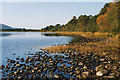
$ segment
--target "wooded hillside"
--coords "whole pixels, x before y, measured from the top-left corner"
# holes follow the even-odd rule
[[[86,15],[82,15],[77,18],[78,17],[74,16],[73,17],[68,23],[64,25],[56,24],[55,26],[51,25],[46,27],[46,28],[41,29],[41,31],[70,31],[85,32],[107,32],[115,34],[120,33],[120,21],[119,23],[120,19],[120,2],[115,2],[117,3],[108,3],[104,5],[104,6],[99,13],[100,14],[98,14],[94,16],[89,15],[89,16]]]

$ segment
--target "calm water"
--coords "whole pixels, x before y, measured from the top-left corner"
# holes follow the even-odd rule
[[[40,48],[48,47],[54,45],[65,43],[67,43],[73,39],[71,37],[61,36],[46,36],[41,34],[43,33],[37,32],[2,32],[4,33],[0,34],[0,38],[2,38],[2,64],[5,64],[3,65],[7,64],[6,60],[7,59],[5,58],[14,59],[18,56],[23,57],[27,56],[24,54],[33,53],[34,53],[40,50]]]

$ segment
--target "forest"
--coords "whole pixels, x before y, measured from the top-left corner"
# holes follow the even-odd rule
[[[21,32],[36,32],[40,30],[35,29],[37,30],[31,29],[27,29],[23,28],[25,29],[0,29],[0,33],[1,31],[4,32],[10,31]]]
[[[106,32],[114,34],[120,33],[120,21],[119,23],[120,19],[120,2],[111,3],[113,2],[109,3],[106,3],[99,13],[100,14],[94,15],[96,16],[88,15],[90,16],[85,15],[81,15],[77,18],[76,16],[72,16],[74,17],[69,21],[68,22],[68,23],[64,25],[56,24],[55,26],[51,25],[41,29],[40,31],[69,31],[84,32]]]

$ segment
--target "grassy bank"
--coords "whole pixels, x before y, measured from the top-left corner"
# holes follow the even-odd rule
[[[119,34],[115,36],[111,37],[108,37],[111,35],[107,33],[101,33],[97,32],[95,33],[85,32],[87,33],[83,32],[56,32],[60,35],[67,36],[72,36],[74,38],[68,45],[64,46],[54,46],[47,48],[46,49],[51,52],[65,52],[67,50],[71,49],[76,52],[78,53],[76,54],[83,54],[81,53],[88,54],[86,53],[91,52],[95,54],[101,55],[105,55],[110,58],[117,60],[119,59],[119,39],[118,37],[120,36]]]

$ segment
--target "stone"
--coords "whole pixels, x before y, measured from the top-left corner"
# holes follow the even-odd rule
[[[114,78],[114,76],[109,76],[106,78]]]
[[[104,61],[106,59],[100,59],[100,61]]]
[[[71,63],[73,63],[72,59],[70,62]]]
[[[21,64],[16,64],[16,67],[19,67],[20,65]]]
[[[38,70],[37,66],[36,68],[35,66],[34,70]]]
[[[81,77],[81,75],[76,75],[76,78],[80,79]]]
[[[79,62],[78,65],[81,66],[84,64],[81,62]]]
[[[108,67],[106,64],[105,68],[107,69]]]
[[[21,58],[20,61],[23,62],[24,62],[24,58]]]
[[[109,60],[108,63],[111,63]]]
[[[18,80],[19,80],[23,77],[20,76],[18,76]]]
[[[22,70],[19,72],[22,73],[24,71]]]
[[[102,76],[104,74],[100,71],[99,71],[95,74],[98,76]]]
[[[82,72],[82,75],[85,79],[89,74],[89,72]]]
[[[14,72],[14,74],[17,74],[17,72]]]
[[[40,68],[37,72],[41,73],[41,72]]]
[[[80,74],[80,70],[76,70],[76,74]]]
[[[17,60],[21,59],[17,57],[16,60]]]
[[[59,76],[58,75],[54,75],[55,78],[59,78]]]
[[[87,66],[84,65],[83,69],[87,69]]]
[[[120,64],[120,62],[117,63]]]
[[[117,70],[119,68],[117,66],[113,66],[113,69]]]
[[[70,76],[74,73],[72,72],[68,73],[70,74]]]
[[[49,63],[53,63],[55,61],[49,61]]]
[[[36,71],[32,70],[32,74],[33,73]]]
[[[62,65],[60,66],[62,67],[67,66],[64,64]]]
[[[96,71],[100,71],[99,70],[103,69],[103,67],[104,66],[100,65],[96,67]]]

